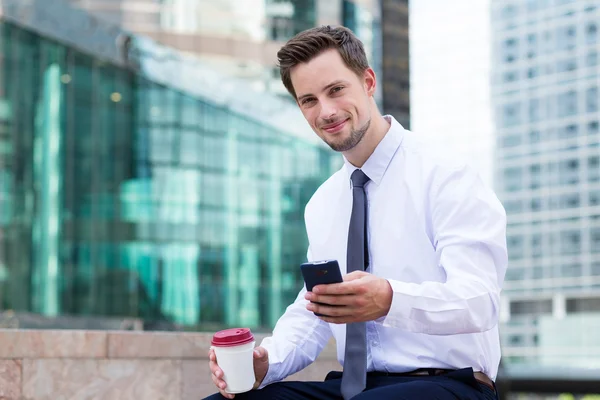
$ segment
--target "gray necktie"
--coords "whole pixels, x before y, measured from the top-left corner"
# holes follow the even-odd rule
[[[366,269],[368,262],[368,257],[366,241],[366,223],[367,205],[364,185],[369,181],[369,177],[365,175],[363,171],[356,169],[351,176],[353,187],[353,204],[349,228],[347,252],[347,272]],[[367,353],[366,344],[366,322],[346,324],[346,343],[344,365],[341,387],[342,396],[346,400],[350,399],[363,391],[366,386]]]

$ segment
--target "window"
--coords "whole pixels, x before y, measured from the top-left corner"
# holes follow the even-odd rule
[[[523,268],[516,268],[512,267],[514,268],[509,268],[506,273],[505,280],[508,281],[520,281],[524,279],[525,277],[525,269]]]
[[[518,147],[521,143],[521,136],[519,135],[513,135],[502,138],[502,141],[501,146],[505,148]]]
[[[589,112],[597,112],[599,108],[598,107],[598,98],[599,96],[598,87],[593,87],[586,90],[586,111]]]
[[[510,38],[505,41],[503,47],[504,59],[506,63],[511,63],[516,60],[518,53],[518,40],[514,38]]]
[[[542,207],[542,202],[540,198],[535,198],[531,200],[531,210],[534,211],[540,211]]]
[[[532,67],[528,69],[527,76],[529,79],[533,79],[539,76],[539,67]]]
[[[514,301],[510,303],[510,315],[527,315],[552,314],[552,300],[523,300],[521,301]]]
[[[593,253],[600,253],[600,228],[592,228],[590,231],[590,251]]]
[[[591,312],[597,312],[600,308],[600,298],[596,297],[589,298],[584,298],[566,299],[566,310],[568,313]]]
[[[522,188],[522,176],[521,169],[517,167],[512,167],[514,168],[509,168],[504,171],[505,190],[509,192],[517,191]]]
[[[590,156],[588,159],[588,178],[589,182],[599,182],[600,180],[600,157],[598,156]]]
[[[561,196],[561,208],[563,209],[567,208],[567,209],[580,207],[580,195],[578,194],[570,194],[566,195]]]
[[[577,137],[578,133],[578,126],[573,124],[571,124],[559,129],[558,134],[559,138],[562,139]]]
[[[541,181],[541,175],[540,173],[541,169],[539,164],[535,164],[530,166],[530,188],[533,189],[540,187]]]
[[[540,99],[531,99],[529,103],[529,121],[532,122],[536,122],[540,120],[541,118],[541,110],[542,108]]]
[[[516,81],[518,78],[518,73],[515,71],[505,72],[503,79],[503,82],[508,83]]]
[[[523,336],[519,335],[510,335],[509,338],[509,342],[511,346],[520,346],[524,344]]]
[[[597,26],[594,22],[588,24],[585,30],[586,43],[591,44],[593,44],[597,42],[598,31]]]
[[[573,263],[571,264],[566,264],[561,266],[561,269],[560,276],[565,277],[574,277],[581,276],[582,274],[582,265],[578,263]]]
[[[511,260],[519,259],[523,257],[524,253],[524,241],[522,235],[515,235],[513,236],[509,236],[507,240],[507,247],[509,256]]]
[[[502,17],[505,19],[510,19],[516,16],[517,15],[517,11],[515,6],[511,4],[512,5],[507,5],[503,7],[502,12]]]
[[[540,137],[541,135],[539,131],[531,131],[529,134],[529,139],[530,143],[536,143],[540,141]]]
[[[534,258],[538,258],[542,256],[542,238],[541,234],[535,234],[531,236],[531,253]]]
[[[586,55],[586,66],[590,67],[595,66],[598,64],[598,54],[596,51],[592,51]]]
[[[595,191],[597,192],[590,192],[589,195],[589,205],[592,206],[596,206],[600,205],[600,191]]]
[[[588,134],[591,135],[597,134],[599,131],[599,122],[597,121],[593,121],[589,123],[588,124]]]
[[[562,161],[559,165],[559,185],[565,185],[576,184],[579,180],[579,159],[572,159],[570,160]]]
[[[569,26],[565,27],[559,27],[557,30],[557,42],[556,44],[559,51],[563,50],[572,49],[575,47],[576,41],[576,30],[575,26]]]
[[[545,275],[544,272],[545,271],[543,267],[536,266],[532,268],[532,278],[535,279],[540,279],[544,278]]]
[[[527,37],[528,47],[527,56],[530,60],[536,56],[537,42],[537,36],[534,34],[529,34]]]
[[[568,72],[573,71],[577,69],[577,64],[575,59],[571,58],[567,59],[558,61],[557,65],[557,69],[556,72],[559,73]]]
[[[570,254],[576,254],[580,253],[581,249],[581,235],[579,231],[567,231],[565,232],[561,232],[560,239],[561,253],[569,255]]]
[[[503,110],[503,114],[504,118],[503,119],[505,127],[512,126],[516,125],[520,123],[520,103],[516,103],[508,104],[504,105]]]
[[[577,91],[568,91],[570,92],[563,93],[558,95],[557,100],[558,100],[557,105],[558,108],[557,113],[559,117],[563,117],[577,114]]]
[[[511,201],[508,201],[504,202],[504,206],[507,214],[514,214],[521,213],[523,210],[523,204],[522,200],[515,200]]]

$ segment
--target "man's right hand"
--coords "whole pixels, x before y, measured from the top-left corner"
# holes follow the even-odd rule
[[[253,358],[255,377],[256,380],[254,385],[254,389],[258,388],[266,376],[269,366],[268,353],[265,348],[259,346],[254,349]],[[215,353],[213,349],[209,349],[209,365],[211,372],[211,377],[218,389],[221,395],[229,399],[233,399],[235,395],[231,394],[225,392],[226,383],[223,379],[224,372],[219,368]]]

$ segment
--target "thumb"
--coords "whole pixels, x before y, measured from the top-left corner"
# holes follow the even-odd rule
[[[262,347],[258,347],[256,348],[255,348],[253,353],[254,359],[260,359],[258,360],[266,359],[268,358],[268,354],[266,349]]]
[[[366,275],[368,275],[369,274],[363,271],[354,271],[348,274],[343,277],[344,282],[347,282],[357,280],[365,276]]]

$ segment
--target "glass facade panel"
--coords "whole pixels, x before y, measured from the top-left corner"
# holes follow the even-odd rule
[[[129,317],[187,325],[241,325],[270,328],[302,287],[298,266],[306,257],[306,241],[302,208],[319,184],[331,174],[333,152],[232,112],[229,108],[165,87],[136,74],[41,37],[10,23],[0,22],[0,297],[2,308],[48,315],[79,315]]]

